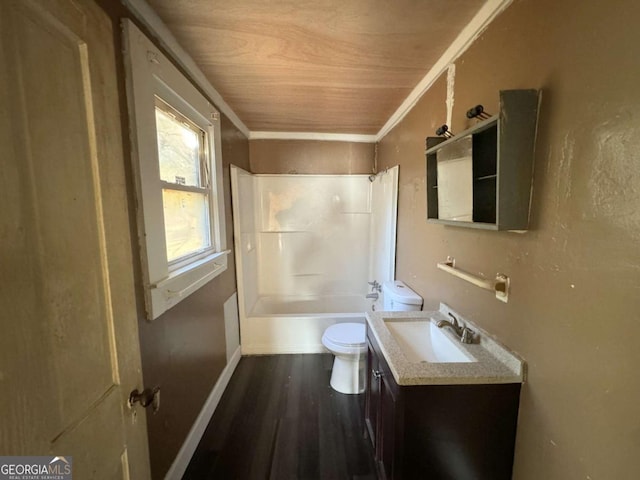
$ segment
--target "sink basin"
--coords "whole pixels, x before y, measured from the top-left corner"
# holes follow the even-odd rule
[[[428,320],[413,321],[395,318],[383,320],[389,331],[400,347],[409,362],[454,363],[468,363],[477,361],[460,347],[432,322]]]

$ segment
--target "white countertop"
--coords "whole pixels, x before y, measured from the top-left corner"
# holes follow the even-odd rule
[[[444,333],[456,342],[458,346],[478,361],[469,363],[446,363],[414,362],[408,361],[401,348],[386,326],[384,319],[395,319],[394,321],[429,321],[450,320],[443,312],[450,311],[444,303],[440,311],[405,311],[383,312],[367,312],[366,317],[368,326],[372,332],[398,385],[444,385],[522,383],[525,379],[526,364],[522,359],[492,338],[484,331],[465,319],[461,319],[464,324],[469,326],[476,333],[473,344],[462,344],[448,328],[443,329]]]

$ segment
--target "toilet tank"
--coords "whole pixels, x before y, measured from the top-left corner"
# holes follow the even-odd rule
[[[422,309],[423,299],[403,282],[396,279],[395,281],[383,283],[383,307],[384,311],[419,311]]]

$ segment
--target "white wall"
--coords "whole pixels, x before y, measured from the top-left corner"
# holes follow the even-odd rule
[[[257,217],[259,295],[297,296],[304,295],[348,295],[365,293],[368,279],[371,199],[371,184],[366,176],[322,175],[261,175],[257,178]]]
[[[258,298],[258,237],[256,231],[256,200],[255,196],[256,186],[256,177],[248,172],[232,165],[231,170],[233,208],[234,240],[236,260],[236,270],[238,281],[238,304],[241,317],[252,309]]]
[[[372,196],[370,231],[369,277],[369,281],[375,280],[381,283],[386,281],[395,279],[396,226],[397,220],[397,200],[399,167],[396,166],[378,174],[372,184]]]

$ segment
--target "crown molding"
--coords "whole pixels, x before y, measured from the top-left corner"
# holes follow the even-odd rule
[[[425,76],[417,85],[380,130],[376,136],[376,141],[380,140],[388,133],[402,120],[434,83],[460,55],[466,51],[470,46],[495,18],[511,4],[513,0],[488,0],[456,38]]]
[[[252,131],[249,136],[249,140],[304,140],[327,141],[347,142],[368,143],[374,143],[378,140],[376,135],[354,134],[323,133],[305,132],[274,132]]]

